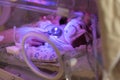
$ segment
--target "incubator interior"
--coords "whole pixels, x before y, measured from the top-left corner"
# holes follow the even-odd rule
[[[96,0],[0,0],[0,72],[0,80],[101,80],[102,76],[102,71],[103,63],[102,65],[101,46],[101,37],[99,27],[100,27],[98,23],[99,23],[98,11],[97,7]]]

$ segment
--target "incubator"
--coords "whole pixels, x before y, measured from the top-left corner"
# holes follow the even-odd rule
[[[98,24],[98,20],[97,7],[93,7],[93,5],[97,6],[95,0],[0,0],[0,36],[0,71],[3,73],[0,73],[0,80],[99,80],[102,74],[102,72],[101,68],[102,64],[100,38],[99,28]],[[60,22],[60,20],[62,21],[64,22]]]

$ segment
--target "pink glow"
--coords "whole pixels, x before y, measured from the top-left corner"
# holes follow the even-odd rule
[[[46,0],[23,0],[26,1],[31,2],[44,5],[55,5],[55,2]]]

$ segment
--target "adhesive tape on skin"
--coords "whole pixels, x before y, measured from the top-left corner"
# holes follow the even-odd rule
[[[0,35],[0,40],[1,42],[4,38],[5,37]]]

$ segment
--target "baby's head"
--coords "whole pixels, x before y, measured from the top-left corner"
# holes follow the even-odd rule
[[[67,24],[68,20],[68,18],[63,16],[64,17],[61,17],[59,21],[59,25],[62,25]]]

